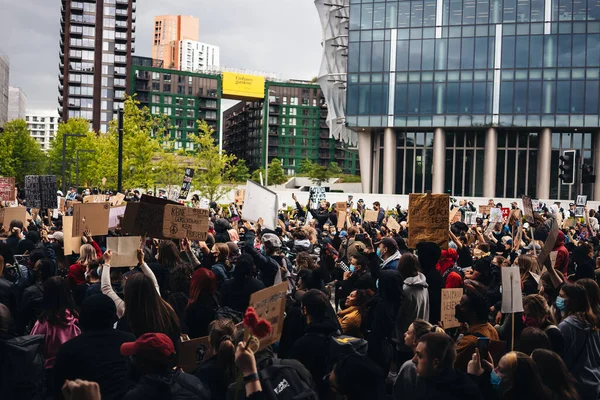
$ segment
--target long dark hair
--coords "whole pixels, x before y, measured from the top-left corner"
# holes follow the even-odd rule
[[[212,321],[209,326],[209,337],[211,346],[215,352],[217,357],[217,363],[223,372],[224,380],[229,383],[233,382],[236,376],[235,367],[235,347],[234,340],[236,336],[236,328],[233,322],[227,319],[218,320]]]
[[[169,240],[165,240],[160,243],[158,251],[158,262],[162,265],[171,268],[182,262],[178,249],[174,242]]]
[[[513,351],[505,355],[510,366],[510,378],[502,383],[506,387],[503,387],[504,394],[503,398],[512,400],[521,399],[530,399],[535,398],[541,400],[549,400],[551,397],[551,393],[542,382],[536,365],[531,357],[523,353]]]
[[[600,326],[597,318],[592,311],[588,298],[585,287],[579,284],[570,284],[566,283],[560,288],[567,296],[568,300],[566,303],[566,312],[567,316],[573,316],[590,326],[593,331],[600,331]]]
[[[50,278],[43,283],[43,295],[39,320],[43,322],[47,321],[52,325],[67,324],[67,311],[73,316],[77,317],[78,315],[75,309],[75,304],[68,285],[67,281],[57,276]]]
[[[577,280],[577,284],[578,284],[584,287],[587,294],[588,301],[589,301],[592,311],[596,316],[600,315],[600,287],[597,282],[592,279],[587,278]]]
[[[562,358],[550,350],[544,349],[537,349],[530,355],[536,364],[542,381],[551,391],[556,399],[573,400],[579,400],[580,398],[576,388],[576,381],[567,368]]]
[[[134,334],[138,337],[145,333],[164,333],[171,337],[173,333],[179,331],[179,321],[175,312],[168,303],[164,301],[158,293],[151,278],[148,277],[141,273],[135,273],[127,279],[124,289],[124,297],[125,307],[124,318],[129,324]]]

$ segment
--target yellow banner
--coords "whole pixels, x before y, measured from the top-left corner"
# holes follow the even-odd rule
[[[265,81],[264,77],[251,75],[228,72],[222,72],[222,79],[223,97],[235,97],[263,99],[264,97],[264,91]]]

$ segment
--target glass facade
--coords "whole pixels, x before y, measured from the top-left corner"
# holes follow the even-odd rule
[[[349,29],[347,119],[350,127],[452,127],[504,126],[511,127],[597,127],[599,110],[600,54],[600,0],[532,0],[426,0],[404,1],[351,0]],[[547,13],[546,4],[551,5]]]

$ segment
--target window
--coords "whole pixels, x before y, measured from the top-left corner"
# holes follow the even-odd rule
[[[152,95],[152,102],[155,103],[159,103],[160,101],[160,96],[158,95]]]

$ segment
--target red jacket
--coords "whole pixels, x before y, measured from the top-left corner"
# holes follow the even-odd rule
[[[559,231],[557,239],[553,250],[557,252],[557,256],[554,268],[559,271],[563,274],[566,279],[568,275],[568,268],[570,260],[569,253],[565,246],[564,247],[565,236],[563,232]]]
[[[67,276],[67,280],[71,288],[73,289],[78,285],[86,282],[85,275],[86,270],[86,266],[81,265],[78,261],[78,263],[71,265],[68,272]],[[103,253],[101,249],[95,241],[92,241],[90,244],[94,247],[98,259],[102,257]]]

